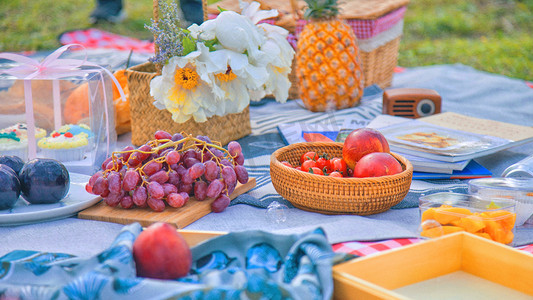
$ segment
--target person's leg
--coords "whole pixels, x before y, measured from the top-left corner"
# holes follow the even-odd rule
[[[118,23],[122,21],[126,16],[123,6],[122,0],[97,0],[95,9],[93,11],[90,16],[90,22],[94,24],[100,21],[106,21],[114,23]]]
[[[203,18],[202,1],[200,0],[180,0],[180,6],[183,13],[184,19],[191,23],[201,24],[204,21]]]

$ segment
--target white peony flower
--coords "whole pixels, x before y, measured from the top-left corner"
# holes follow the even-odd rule
[[[215,39],[216,20],[206,20],[208,21],[204,21],[201,25],[193,24],[191,25],[187,28],[190,32],[192,37],[196,39],[207,40],[211,40]]]
[[[189,27],[190,37],[197,40],[197,49],[185,56],[171,58],[163,68],[162,73],[151,81],[150,92],[155,99],[154,105],[160,109],[166,109],[171,113],[174,121],[181,123],[193,118],[197,122],[203,122],[214,115],[222,116],[240,112],[248,106],[251,100],[260,100],[268,94],[273,94],[278,102],[287,101],[290,82],[288,78],[291,68],[294,51],[286,39],[288,31],[280,27],[259,22],[265,19],[277,16],[277,10],[262,11],[258,2],[247,3],[240,1],[242,14],[229,11],[221,12],[216,19],[206,21],[200,25],[194,24]],[[209,41],[211,50],[205,45],[203,41]]]
[[[269,24],[258,24],[264,31],[267,37],[267,41],[263,44],[261,49],[268,54],[270,62],[266,65],[269,72],[269,77],[265,85],[265,89],[268,94],[273,94],[277,101],[282,103],[286,101],[288,97],[288,93],[291,83],[288,77],[291,71],[293,56],[294,58],[294,50],[286,39],[287,31],[277,26],[273,26]]]
[[[243,110],[250,104],[250,97],[245,79],[239,77],[232,72],[230,68],[228,71],[224,73],[215,74],[214,84],[213,88],[216,95],[221,97],[217,97],[221,103],[222,109],[218,115],[222,115],[241,112]]]
[[[216,115],[221,115],[240,112],[249,104],[250,100],[249,89],[258,89],[262,88],[268,79],[269,74],[266,69],[254,66],[250,64],[247,56],[227,49],[209,52],[210,60],[217,63],[217,70],[209,73],[210,78],[213,83],[213,91],[217,99],[217,107],[222,108]]]
[[[246,17],[250,19],[253,24],[257,24],[260,21],[270,18],[278,16],[278,10],[274,9],[268,11],[260,10],[260,3],[255,1],[250,3],[239,0],[239,4],[241,9],[241,14]]]
[[[229,11],[224,11],[219,14],[216,19],[217,25],[215,31],[216,38],[222,47],[240,53],[247,52],[248,56],[254,57],[259,55],[258,50],[261,44],[263,44],[265,40],[263,35],[259,31],[257,27],[250,21],[250,19],[235,12]]]
[[[150,93],[155,98],[154,105],[160,109],[167,109],[172,115],[174,122],[182,123],[193,117],[196,122],[204,122],[216,113],[216,108],[211,105],[215,102],[215,98],[212,88],[212,83],[209,77],[206,73],[206,70],[214,65],[212,62],[200,60],[208,58],[205,46],[198,44],[199,50],[194,51],[183,57],[174,57],[163,67],[161,76],[157,76],[150,82]]]

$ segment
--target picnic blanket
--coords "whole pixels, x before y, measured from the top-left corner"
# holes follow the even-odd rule
[[[333,280],[331,270],[333,264],[354,257],[351,255],[335,254],[320,228],[301,235],[281,235],[259,231],[232,233],[211,239],[192,248],[192,267],[187,275],[175,280],[159,280],[137,277],[133,256],[133,243],[141,231],[140,223],[133,223],[124,227],[113,242],[104,251],[86,259],[76,257],[71,254],[16,250],[0,257],[0,295],[5,299],[244,299],[331,299],[333,292]]]
[[[246,158],[245,165],[253,176],[257,178],[257,187],[238,199],[222,214],[210,214],[189,225],[184,229],[199,230],[238,231],[258,229],[279,233],[303,233],[320,226],[325,232],[329,242],[333,244],[350,241],[374,241],[418,237],[419,213],[416,202],[421,193],[435,192],[435,188],[458,191],[466,188],[466,181],[413,181],[411,191],[406,199],[395,208],[379,214],[367,216],[339,215],[325,215],[303,211],[292,207],[274,191],[269,176],[269,157],[272,152],[285,144],[276,129],[277,124],[289,122],[313,122],[329,120],[341,123],[343,118],[354,117],[371,119],[381,113],[380,91],[366,89],[367,94],[359,106],[346,110],[324,113],[312,113],[300,106],[298,101],[290,101],[282,105],[266,99],[250,108],[252,134],[240,140]],[[529,126],[533,126],[533,91],[525,81],[479,71],[463,65],[440,65],[407,69],[395,74],[392,87],[415,87],[436,89],[443,97],[443,111],[452,111],[477,117],[491,119]],[[102,251],[111,243],[123,225],[118,224],[72,218],[18,227],[0,228],[0,234],[10,243],[0,243],[0,253],[7,253],[14,249],[24,249],[55,252],[59,251],[81,256],[89,256]],[[498,176],[505,167],[533,153],[531,143],[490,155],[476,160]],[[274,200],[287,205],[285,222],[277,222],[268,217],[266,206]],[[517,245],[533,244],[533,229],[521,229],[516,232],[515,241]],[[119,142],[129,143],[130,135],[119,136]]]
[[[414,180],[409,193],[403,201],[387,212],[369,216],[339,215],[325,215],[303,211],[292,207],[290,203],[277,194],[270,180],[269,168],[270,156],[276,149],[285,145],[277,130],[277,124],[292,122],[316,123],[328,121],[338,125],[343,124],[346,118],[361,118],[371,120],[381,113],[382,100],[380,92],[367,88],[361,104],[352,108],[334,112],[320,113],[311,112],[304,109],[299,101],[293,101],[283,104],[265,100],[261,106],[252,106],[250,110],[252,126],[252,134],[242,139],[243,151],[247,158],[245,164],[251,175],[257,179],[257,186],[246,194],[234,200],[231,207],[222,215],[211,214],[191,224],[186,228],[202,230],[213,228],[220,230],[234,231],[243,228],[266,228],[280,232],[306,231],[319,223],[325,230],[329,240],[333,243],[355,240],[362,241],[417,237],[419,224],[418,199],[421,195],[445,191],[467,193],[467,180]],[[533,90],[522,80],[518,80],[479,71],[463,65],[446,65],[407,69],[403,72],[395,75],[392,87],[411,87],[430,88],[439,92],[443,99],[443,111],[453,111],[472,116],[529,126],[533,125]],[[499,176],[505,167],[532,153],[530,144],[491,155],[477,160],[492,171],[495,176]],[[265,209],[273,200],[288,206],[286,222],[274,222],[266,216],[262,218],[257,216],[266,215]],[[533,229],[521,229],[516,232],[515,242],[519,245],[533,243]]]

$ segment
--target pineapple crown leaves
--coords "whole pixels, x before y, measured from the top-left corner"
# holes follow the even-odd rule
[[[339,5],[337,0],[305,0],[307,4],[307,7],[304,13],[304,19],[319,20],[336,18],[339,13]]]

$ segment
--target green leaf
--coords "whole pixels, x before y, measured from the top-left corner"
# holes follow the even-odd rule
[[[227,10],[219,6],[217,6],[217,9],[221,12],[227,11]]]
[[[216,51],[215,46],[218,42],[217,38],[212,40],[204,41],[204,45],[210,50],[208,51]]]
[[[196,45],[193,39],[192,39],[187,36],[185,36],[182,41],[183,45],[183,54],[181,55],[185,56],[192,52],[196,50]]]

